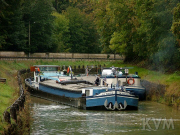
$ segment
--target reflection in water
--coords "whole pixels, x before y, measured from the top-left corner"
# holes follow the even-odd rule
[[[82,110],[75,108],[58,104],[48,101],[32,97],[32,111],[33,109],[32,115],[34,119],[31,130],[31,135],[47,135],[70,134],[90,134],[88,135],[95,134],[110,134],[114,135],[119,134],[160,134],[180,134],[180,117],[178,114],[179,112],[170,107],[161,104],[150,102],[139,102],[139,109],[134,111],[94,111]],[[167,125],[163,130],[163,120],[167,119],[168,120],[172,118],[173,120],[174,129],[172,129],[172,124],[166,123],[170,125]],[[148,121],[147,120],[148,118],[152,118]],[[169,129],[166,127],[169,126]]]

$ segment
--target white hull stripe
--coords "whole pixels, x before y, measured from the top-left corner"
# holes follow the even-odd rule
[[[116,97],[121,97],[130,98],[139,99],[136,97],[132,97],[122,96],[118,96]]]
[[[97,99],[102,98],[115,97],[114,95],[110,96],[106,96],[100,97],[86,98],[86,100],[88,100]],[[117,97],[121,97],[128,98],[139,99],[135,97],[122,96],[118,96],[117,94]]]
[[[97,99],[101,98],[114,97],[114,95],[110,96],[106,96],[96,97],[90,98],[86,98],[86,100]]]

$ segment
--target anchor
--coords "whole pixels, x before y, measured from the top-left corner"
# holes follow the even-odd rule
[[[107,98],[104,103],[105,108],[108,110],[115,110],[116,109],[115,105],[114,107],[111,101],[108,105],[108,103]]]
[[[118,105],[117,100],[113,106],[112,102],[111,101],[108,105],[108,100],[106,99],[104,103],[105,108],[108,110],[116,110],[114,109],[121,110],[125,110],[127,106],[127,103],[125,99],[124,101],[124,105],[121,103],[119,103]]]
[[[116,100],[116,104],[115,102],[116,105],[116,109],[119,110],[125,110],[127,106],[127,103],[125,99],[124,101],[124,105],[121,103],[118,104]]]

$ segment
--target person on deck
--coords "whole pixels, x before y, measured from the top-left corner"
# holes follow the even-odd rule
[[[97,77],[95,83],[98,87],[99,84],[99,77]]]

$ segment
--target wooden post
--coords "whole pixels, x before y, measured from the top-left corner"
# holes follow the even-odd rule
[[[19,108],[21,111],[23,107],[22,102],[21,100],[18,100],[16,101],[19,106]]]
[[[25,94],[24,96],[23,94],[22,97],[25,103],[26,98]]]
[[[4,114],[4,118],[5,122],[9,123],[10,124],[11,124],[10,115],[11,114],[7,111],[5,111]]]
[[[14,103],[13,106],[13,108],[14,106],[17,112],[18,112],[20,108],[19,109],[19,104],[18,103]]]
[[[22,108],[24,108],[25,99],[25,95],[22,95],[20,99],[22,102]]]
[[[17,124],[17,119],[16,108],[15,107],[11,107],[10,110],[10,114],[13,120],[14,119],[16,122]]]

